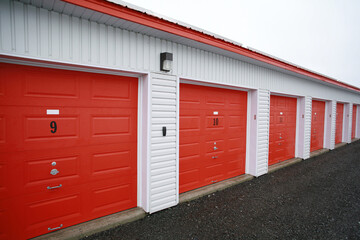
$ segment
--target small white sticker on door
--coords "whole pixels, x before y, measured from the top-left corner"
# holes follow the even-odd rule
[[[219,112],[215,111],[214,110],[213,115],[218,115],[218,113]]]
[[[47,115],[59,115],[59,109],[47,109]]]

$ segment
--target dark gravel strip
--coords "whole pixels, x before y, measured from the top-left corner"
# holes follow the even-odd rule
[[[150,215],[141,220],[84,238],[85,240],[94,239],[328,239],[360,239],[360,141],[351,144],[316,157],[230,188],[172,208]]]

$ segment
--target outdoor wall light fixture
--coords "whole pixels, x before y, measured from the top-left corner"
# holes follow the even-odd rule
[[[164,52],[160,54],[160,70],[163,71],[168,72],[172,70],[172,64],[173,58],[173,54],[168,52]]]

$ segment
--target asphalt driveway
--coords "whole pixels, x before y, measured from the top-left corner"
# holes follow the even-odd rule
[[[94,239],[328,239],[360,239],[360,141],[353,143],[291,166],[213,194],[201,198],[148,216],[143,219],[103,232],[84,238],[85,240]]]

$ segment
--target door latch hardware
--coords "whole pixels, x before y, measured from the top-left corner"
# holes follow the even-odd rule
[[[218,149],[215,145],[214,148],[214,150],[217,150]]]
[[[217,156],[212,156],[213,159],[217,159],[219,157]]]
[[[60,224],[60,226],[54,228],[50,228],[49,226],[48,231],[53,231],[59,229],[63,227],[63,224]]]
[[[48,191],[49,190],[58,188],[62,187],[62,184],[57,185],[59,186],[55,186],[53,187],[47,186]]]
[[[51,163],[52,166],[56,166],[57,163],[55,161]]]
[[[55,176],[56,175],[60,172],[56,169],[52,169],[50,172],[50,174]]]

